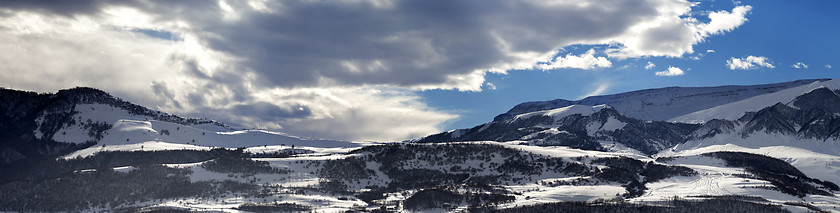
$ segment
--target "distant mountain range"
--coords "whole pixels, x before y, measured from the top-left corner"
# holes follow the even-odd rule
[[[648,89],[611,95],[588,97],[578,101],[558,100],[523,103],[479,126],[444,132],[409,141],[380,143],[309,139],[263,130],[238,129],[210,119],[185,118],[133,104],[96,89],[81,87],[45,94],[0,88],[0,193],[0,212],[65,212],[69,211],[160,212],[242,211],[247,212],[556,212],[831,212],[840,207],[840,102],[840,80],[812,79],[764,85]]]
[[[808,79],[779,83],[758,85],[740,86],[694,87],[672,87],[640,90],[610,95],[594,96],[575,101],[560,99],[548,101],[527,102],[517,105],[505,113],[495,117],[494,121],[502,121],[507,120],[519,114],[559,108],[574,105],[585,105],[590,106],[607,105],[626,116],[642,120],[667,121],[691,113],[742,100],[760,95],[772,93],[787,89],[810,84],[814,82],[831,80],[829,79]]]
[[[819,152],[837,153],[840,149],[840,121],[837,114],[840,110],[840,81],[824,79],[815,79],[763,85],[683,88],[674,87],[636,91],[612,95],[589,97],[579,101],[555,100],[543,102],[531,102],[520,104],[505,113],[495,117],[494,121],[468,129],[458,129],[421,138],[414,142],[495,141],[521,141],[530,145],[547,146],[560,145],[583,149],[609,151],[630,151],[650,155],[684,144],[707,145],[719,141],[735,144],[749,144],[753,146],[782,145],[772,140],[760,145],[757,141],[775,135],[787,137],[800,143],[792,145]]]

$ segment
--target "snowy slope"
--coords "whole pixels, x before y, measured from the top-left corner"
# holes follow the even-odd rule
[[[371,143],[324,140],[304,139],[280,133],[263,130],[249,130],[216,132],[202,129],[159,121],[143,121],[122,119],[115,122],[113,128],[107,131],[106,135],[94,146],[68,154],[63,158],[85,157],[103,151],[141,151],[164,150],[179,150],[183,149],[196,150],[208,150],[213,147],[236,148],[249,148],[261,151],[269,150],[273,151],[295,147],[301,149],[311,150],[320,153],[342,153]]]
[[[84,121],[62,127],[52,139],[56,141],[70,143],[83,143],[89,141],[97,141],[96,146],[109,146],[155,142],[163,142],[167,144],[175,144],[171,149],[179,149],[186,145],[206,147],[224,147],[231,148],[250,147],[268,145],[281,145],[307,147],[328,148],[339,147],[344,148],[362,146],[358,143],[340,141],[305,139],[280,133],[263,130],[236,130],[225,129],[215,125],[184,125],[162,121],[153,120],[148,116],[130,114],[125,110],[102,104],[82,104],[75,108],[78,113],[74,114],[74,120]],[[89,123],[108,124],[111,128],[105,131],[101,139],[96,139],[85,126]]]
[[[642,90],[610,95],[588,97],[577,101],[558,99],[550,101],[530,102],[519,104],[507,112],[496,117],[494,121],[508,120],[519,114],[576,105],[587,105],[591,106],[605,104],[610,106],[626,116],[644,120],[654,120],[659,121],[670,120],[683,115],[760,95],[767,94],[791,88],[809,84],[816,81],[825,81],[830,79],[813,79],[780,83],[759,85],[741,86],[695,87],[673,87]]]
[[[571,115],[577,114],[587,116],[599,111],[609,106],[604,105],[588,106],[584,105],[572,105],[568,106],[559,108],[534,112],[520,114],[515,116],[513,120],[523,119],[527,119],[534,116],[545,116],[552,117],[556,119],[565,117]]]
[[[838,212],[837,208],[840,203],[840,193],[835,191],[833,196],[810,195],[800,199],[774,190],[760,189],[768,185],[767,181],[741,178],[734,175],[745,173],[743,169],[727,167],[721,160],[712,158],[698,156],[707,153],[729,151],[750,153],[768,156],[782,160],[797,168],[809,177],[840,184],[840,152],[836,152],[838,144],[821,144],[812,142],[804,142],[812,147],[801,148],[803,142],[794,138],[776,135],[764,135],[750,139],[746,144],[742,141],[735,144],[721,142],[714,144],[705,144],[699,143],[680,145],[673,150],[660,153],[656,157],[678,157],[668,164],[686,166],[698,171],[704,176],[693,178],[673,178],[649,185],[651,192],[634,200],[638,201],[649,200],[659,200],[669,196],[710,195],[741,195],[758,196],[776,203],[800,200],[811,203],[819,208],[833,212]],[[792,208],[792,212],[805,212],[805,209]]]
[[[806,174],[812,177],[824,180],[828,180],[836,183],[840,183],[840,155],[837,151],[833,154],[827,154],[791,146],[777,145],[773,145],[757,147],[746,147],[733,144],[723,144],[719,145],[712,145],[690,149],[678,149],[674,152],[660,153],[660,156],[688,156],[720,151],[735,151],[765,155],[784,160],[794,166],[801,170]]]
[[[714,119],[736,120],[742,116],[747,112],[753,112],[772,105],[779,103],[790,105],[795,98],[816,89],[824,87],[834,90],[840,89],[840,79],[836,79],[825,81],[818,81],[772,93],[757,96],[742,100],[721,105],[707,109],[698,111],[670,119],[671,122],[694,123],[702,123]]]
[[[572,105],[564,107],[520,114],[509,120],[491,122],[468,129],[455,130],[425,137],[414,141],[422,143],[433,142],[474,141],[527,141],[529,145],[546,146],[568,146],[574,148],[593,150],[608,150],[618,152],[653,154],[687,140],[695,130],[702,126],[694,124],[678,124],[660,121],[646,121],[628,117],[623,115],[610,106],[604,105],[589,106],[583,105]]]

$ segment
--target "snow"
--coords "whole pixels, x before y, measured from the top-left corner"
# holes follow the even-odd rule
[[[75,109],[78,113],[72,116],[76,123],[73,125],[64,126],[52,137],[56,141],[70,143],[82,143],[96,139],[89,135],[89,130],[83,126],[89,121],[93,123],[99,123],[103,122],[109,124],[113,124],[121,119],[126,119],[143,120],[149,118],[145,116],[132,115],[124,110],[113,107],[109,105],[101,104],[80,104],[75,107]]]
[[[727,167],[724,161],[716,158],[697,156],[704,153],[720,151],[737,151],[767,155],[787,161],[810,177],[840,183],[840,156],[815,152],[810,150],[788,146],[759,146],[755,148],[749,148],[731,144],[696,147],[684,147],[680,149],[666,151],[657,155],[657,157],[676,157],[675,159],[664,163],[670,165],[684,166],[698,171],[699,175],[690,177],[677,176],[654,182],[646,183],[648,189],[644,195],[628,200],[632,202],[655,202],[668,200],[676,196],[682,197],[712,195],[737,195],[760,196],[769,200],[775,204],[782,204],[787,201],[802,201],[802,199],[778,191],[761,188],[771,184],[762,180],[744,178],[736,176],[745,172],[742,168]],[[529,205],[547,202],[560,201],[591,201],[595,199],[610,199],[617,193],[624,193],[624,189],[619,187],[613,188],[609,185],[585,186],[564,186],[560,188],[526,184],[526,185],[505,186],[523,195],[517,197],[517,201],[503,206]],[[516,142],[506,142],[504,146],[540,154],[563,158],[584,157],[583,162],[593,158],[625,156],[644,161],[653,160],[640,154],[628,153],[604,152],[573,149],[565,147],[537,147],[521,145]],[[824,209],[830,209],[840,202],[840,198],[810,195],[803,200]],[[798,212],[803,212],[802,208],[790,207]]]
[[[602,131],[614,131],[620,129],[621,129],[628,124],[618,120],[613,117],[608,117],[606,122],[602,123],[594,122],[588,124],[586,128],[587,130],[587,134],[591,136],[595,136],[597,132]]]
[[[607,131],[614,131],[620,129],[622,129],[627,123],[622,122],[612,117],[609,117],[607,121],[600,127],[600,130]]]
[[[797,168],[809,177],[825,180],[840,184],[840,155],[836,154],[827,154],[793,146],[785,145],[777,145],[754,147],[745,147],[729,143],[721,145],[712,145],[683,150],[679,148],[676,152],[662,153],[658,155],[665,156],[680,156],[699,155],[705,153],[724,151],[734,151],[764,155],[784,160]],[[801,143],[808,143],[806,140]]]
[[[679,158],[667,164],[686,166],[701,172],[704,181],[689,181],[665,180],[647,185],[651,190],[652,195],[646,195],[639,199],[644,200],[646,196],[653,200],[664,197],[689,193],[693,193],[692,189],[697,189],[712,190],[716,187],[728,189],[724,193],[744,195],[760,196],[779,204],[789,201],[804,201],[826,210],[833,210],[840,201],[840,197],[831,197],[811,195],[801,199],[775,191],[756,188],[736,188],[743,186],[754,186],[758,184],[767,184],[763,181],[750,179],[748,183],[738,178],[728,178],[727,174],[737,174],[738,169],[727,168],[723,163],[708,157],[696,156],[705,153],[724,151],[734,151],[764,155],[780,159],[792,165],[809,177],[832,182],[836,184],[840,182],[840,155],[838,151],[838,143],[834,141],[810,140],[776,134],[758,133],[744,139],[737,135],[719,136],[707,140],[690,142],[679,146],[672,150],[663,151],[656,156],[663,157],[674,156]],[[670,189],[656,184],[663,184],[668,181],[675,182]],[[802,212],[806,209],[791,207],[794,212]]]
[[[487,129],[491,126],[492,123],[490,122],[486,123],[477,131],[480,132],[481,132]]]
[[[624,153],[632,155],[641,156],[645,156],[645,154],[635,149],[626,146],[626,145],[612,141],[607,141],[599,140],[600,145],[604,148],[610,152],[619,153]]]
[[[319,167],[310,166],[310,162],[348,157],[356,155],[332,155],[328,156],[311,156],[288,158],[252,158],[253,160],[266,161],[270,163],[269,165],[276,168],[286,168],[293,172],[286,174],[256,174],[245,176],[238,174],[219,173],[206,170],[199,165],[203,162],[183,164],[166,164],[166,166],[177,168],[186,168],[192,170],[189,181],[221,181],[228,180],[242,182],[254,181],[253,184],[279,186],[282,192],[272,194],[266,197],[244,197],[233,194],[228,194],[220,199],[186,198],[165,201],[161,203],[145,203],[145,205],[151,204],[155,206],[188,208],[194,210],[202,210],[228,212],[241,212],[233,209],[244,203],[270,203],[276,201],[282,203],[294,203],[314,207],[315,212],[342,212],[355,206],[366,206],[363,201],[355,199],[340,200],[338,196],[309,191],[305,194],[294,194],[296,189],[287,187],[313,187],[318,185],[322,179],[316,175]],[[378,165],[369,165],[369,167],[378,167]]]
[[[452,138],[457,138],[463,135],[463,134],[468,131],[465,129],[454,129],[447,132],[448,133],[449,133]]]
[[[718,145],[730,145],[740,147],[756,149],[778,146],[790,147],[799,150],[807,150],[811,152],[832,155],[840,153],[840,141],[830,139],[826,140],[802,138],[794,135],[787,135],[776,133],[755,132],[747,137],[743,137],[740,133],[721,134],[705,139],[688,141],[673,148],[674,152],[690,150],[704,150],[700,148]],[[666,150],[664,153],[671,152]]]
[[[36,139],[42,139],[42,138],[44,134],[41,130],[39,125],[39,127],[34,131],[34,135]],[[36,118],[35,123],[40,125],[44,120],[44,116],[43,115]]]
[[[150,148],[154,146],[158,149],[163,149],[160,144],[174,145],[169,149],[182,149],[186,147],[215,147],[238,148],[274,145],[314,149],[318,152],[338,153],[373,143],[309,139],[292,136],[282,133],[263,130],[248,130],[232,131],[216,125],[208,124],[190,126],[154,120],[147,116],[133,115],[124,110],[101,104],[81,104],[75,108],[79,112],[73,116],[77,124],[64,127],[53,137],[56,141],[74,143],[83,143],[87,141],[96,140],[89,135],[89,130],[83,127],[82,122],[103,122],[112,125],[112,128],[106,131],[103,137],[92,149],[104,145],[109,149],[121,149],[125,147],[115,145],[134,145],[124,149],[133,149],[144,145]],[[156,145],[155,142],[163,142]]]
[[[597,199],[603,199],[605,200],[614,198],[618,195],[626,193],[626,189],[618,184],[612,184],[585,186],[561,186],[551,187],[534,184],[526,184],[528,185],[505,186],[505,188],[514,192],[520,193],[523,195],[516,195],[516,202],[505,204],[500,206],[501,208],[528,205],[533,205],[543,203],[569,201],[593,201]]]
[[[473,143],[481,143],[498,144],[508,148],[516,149],[529,152],[536,154],[549,155],[547,156],[566,158],[583,157],[604,158],[625,156],[640,160],[647,161],[651,160],[649,157],[641,154],[634,153],[612,152],[606,152],[590,150],[584,150],[571,148],[564,146],[539,146],[521,145],[528,143],[524,141],[513,141],[501,143],[497,142],[485,141],[483,142],[470,142]]]
[[[622,114],[631,117],[643,120],[667,121],[684,115],[760,95],[808,84],[815,80],[801,80],[797,81],[770,84],[742,86],[694,87],[673,87],[641,90],[609,95],[588,97],[578,101],[569,101],[560,99],[549,101],[523,103],[508,111],[513,115],[520,114],[535,109],[546,109],[576,105],[595,105],[606,104]]]
[[[521,138],[523,140],[530,140],[535,138],[542,134],[553,134],[551,135],[560,134],[570,134],[569,132],[565,131],[566,130],[561,131],[556,128],[551,128],[537,132],[532,133]]]
[[[648,189],[644,195],[629,200],[633,202],[651,202],[667,200],[675,196],[684,197],[714,195],[734,195],[757,196],[764,198],[775,204],[782,204],[787,201],[802,201],[811,203],[823,209],[830,209],[840,202],[840,198],[812,195],[807,196],[801,199],[795,196],[768,189],[765,188],[773,184],[763,180],[739,177],[735,175],[746,173],[743,169],[729,167],[720,159],[698,155],[704,153],[722,151],[737,151],[760,154],[768,154],[772,157],[780,158],[787,161],[811,177],[823,180],[835,180],[838,176],[837,170],[833,170],[830,174],[819,174],[812,166],[817,158],[824,158],[837,159],[837,156],[831,156],[814,153],[809,151],[790,147],[766,147],[758,149],[752,149],[729,145],[724,146],[715,146],[683,151],[678,153],[669,153],[676,158],[665,163],[671,165],[685,166],[699,172],[698,176],[685,177],[681,176],[673,177],[646,184]],[[790,207],[795,212],[802,212],[806,209]],[[801,160],[808,163],[796,163]]]
[[[571,115],[575,114],[579,114],[584,116],[588,116],[601,110],[609,106],[603,105],[590,106],[582,105],[572,105],[570,106],[553,109],[534,112],[526,113],[515,116],[514,120],[521,119],[526,119],[535,116],[548,116],[556,118],[560,118]]]
[[[152,126],[151,122],[147,121],[143,121],[131,120],[122,119],[117,121],[117,122],[113,124],[112,129],[119,131],[136,131],[134,130],[148,131],[154,133],[158,133],[157,131],[152,128]]]
[[[840,89],[840,78],[828,81],[820,82],[820,81],[772,93],[756,96],[739,101],[725,104],[669,119],[670,122],[695,123],[702,123],[714,119],[736,120],[741,117],[747,112],[754,112],[776,104],[776,103],[789,104],[797,97],[818,88],[825,87],[833,89]]]
[[[86,157],[91,156],[99,152],[126,151],[150,151],[173,150],[209,150],[209,147],[205,147],[186,144],[169,143],[154,141],[148,141],[134,144],[111,145],[105,146],[97,145],[84,149],[78,150],[62,157],[64,159],[71,159],[79,157],[83,158]]]
[[[674,177],[647,184],[648,189],[646,194],[630,200],[637,202],[667,200],[676,196],[683,197],[713,195],[737,195],[760,196],[769,200],[798,200],[798,198],[792,195],[784,194],[778,191],[760,188],[761,187],[771,185],[769,182],[754,179],[750,179],[734,176],[734,174],[739,174],[726,171],[726,168],[720,167],[725,171],[715,172],[715,170],[707,171],[703,171],[707,174],[690,177]]]
[[[100,151],[117,151],[156,150],[175,150],[180,149],[207,150],[213,147],[235,148],[256,147],[261,147],[265,148],[269,146],[273,149],[298,148],[311,150],[320,153],[344,153],[355,148],[375,144],[371,142],[355,142],[309,139],[296,137],[281,133],[264,130],[249,130],[231,131],[215,125],[204,125],[190,126],[154,120],[144,116],[132,115],[123,110],[100,104],[89,104],[87,105],[80,105],[75,109],[80,112],[75,115],[78,124],[65,127],[54,136],[55,140],[63,142],[80,143],[95,139],[88,135],[88,130],[84,128],[79,121],[104,122],[112,125],[111,129],[107,130],[97,144],[89,148],[77,151],[62,158],[72,158],[89,156]]]
[[[137,168],[133,167],[134,166],[125,166],[123,167],[117,167],[113,168],[114,171],[126,173],[131,171]]]

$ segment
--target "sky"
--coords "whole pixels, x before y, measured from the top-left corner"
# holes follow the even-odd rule
[[[98,88],[134,103],[177,115],[212,118],[238,127],[268,129],[306,137],[347,140],[396,141],[415,138],[455,128],[468,128],[488,121],[521,102],[560,99],[575,100],[594,95],[604,95],[649,88],[762,84],[814,78],[836,78],[840,55],[840,16],[830,10],[840,6],[838,1],[791,1],[579,0],[454,0],[450,1],[350,0],[241,0],[197,1],[5,0],[0,4],[0,87],[45,92],[81,86]]]

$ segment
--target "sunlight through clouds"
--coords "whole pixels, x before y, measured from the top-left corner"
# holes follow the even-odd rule
[[[612,84],[608,82],[602,82],[595,84],[595,88],[589,92],[583,95],[577,97],[577,99],[582,99],[587,97],[601,95],[608,91],[612,86]]]

